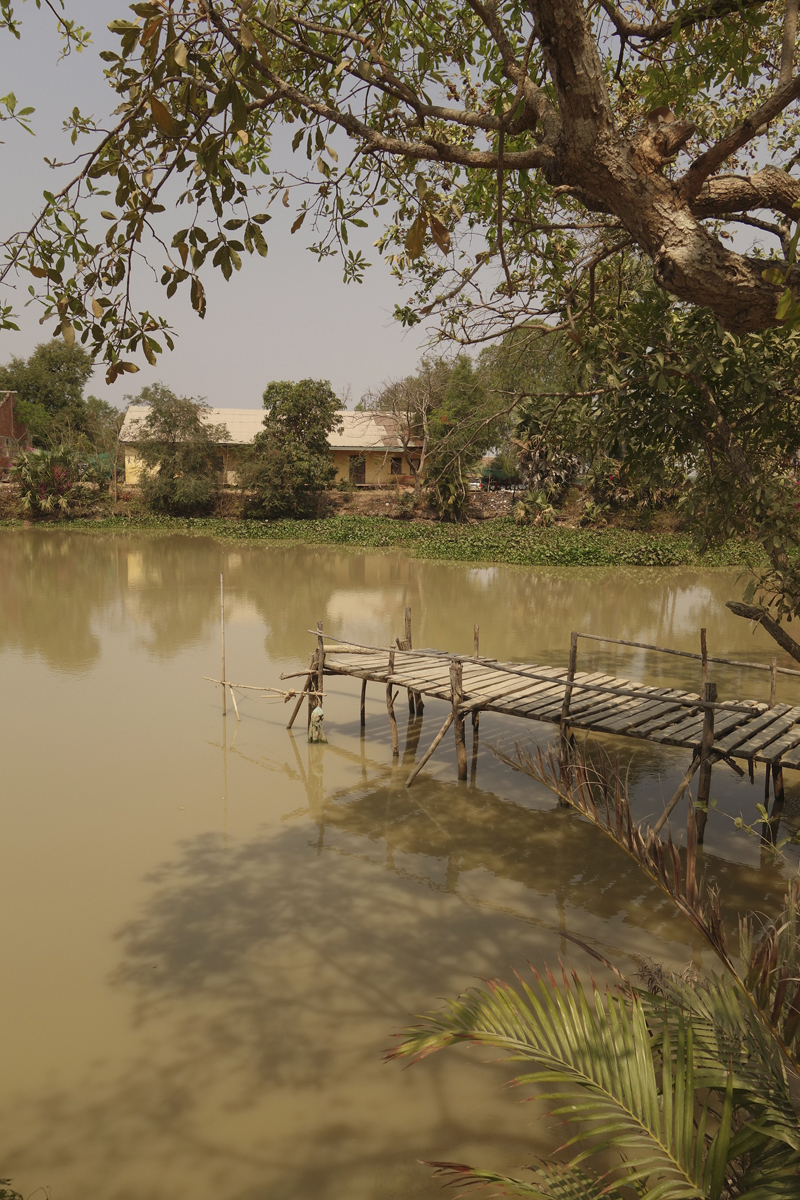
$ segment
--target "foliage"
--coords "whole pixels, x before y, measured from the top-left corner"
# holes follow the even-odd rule
[[[107,413],[117,412],[100,400],[85,401],[83,391],[93,372],[93,366],[90,355],[80,346],[68,346],[61,341],[49,341],[38,345],[28,359],[13,357],[8,364],[0,367],[0,394],[8,389],[16,392],[15,412],[19,420],[26,425],[36,446],[62,445],[65,440],[83,435],[91,441],[91,437],[107,418]]]
[[[727,947],[718,893],[696,880],[697,831],[691,803],[685,868],[673,843],[636,827],[617,773],[578,756],[565,769],[552,758],[518,749],[514,755],[496,754],[552,790],[632,858],[707,942],[722,965],[722,974],[689,979],[650,969],[642,986],[627,980],[591,946],[571,938],[623,979],[623,987],[585,990],[575,972],[561,983],[535,974],[535,986],[519,976],[517,989],[496,980],[457,999],[409,1031],[392,1057],[420,1058],[458,1041],[500,1048],[509,1059],[532,1064],[514,1082],[522,1086],[542,1085],[539,1098],[556,1102],[552,1112],[574,1127],[561,1149],[571,1154],[568,1163],[543,1163],[526,1181],[451,1163],[433,1164],[439,1172],[466,1184],[494,1182],[503,1195],[526,1195],[544,1200],[606,1196],[619,1200],[631,1190],[653,1200],[687,1200],[691,1197],[763,1200],[797,1195],[800,1172],[800,1124],[795,1098],[800,1088],[800,986],[797,980],[800,940],[797,908],[800,880],[790,883],[782,913],[756,933],[749,918],[740,923],[739,970]]]
[[[194,532],[235,541],[272,541],[341,546],[367,550],[400,549],[417,558],[466,562],[504,563],[521,566],[653,566],[756,567],[761,560],[759,546],[737,539],[701,554],[691,535],[670,533],[661,534],[612,528],[600,532],[589,529],[516,527],[512,518],[501,518],[469,525],[394,520],[389,518],[345,515],[321,519],[260,521],[207,518],[185,520],[161,516],[119,516],[91,524],[91,530]]]
[[[511,440],[517,452],[517,469],[520,477],[529,490],[533,492],[546,491],[550,500],[555,503],[562,499],[569,486],[575,479],[581,466],[580,459],[574,454],[567,453],[549,441],[542,435],[534,435],[524,440],[517,438]]]
[[[581,356],[587,380],[597,391],[592,405],[599,446],[616,460],[598,457],[590,470],[592,495],[602,502],[619,503],[624,488],[633,500],[642,488],[651,499],[685,491],[684,506],[700,537],[710,544],[737,535],[758,536],[772,565],[760,578],[759,596],[775,617],[800,615],[800,586],[796,456],[800,450],[799,328],[775,329],[740,336],[724,331],[708,311],[675,304],[639,273],[633,273],[624,296],[624,321],[615,302],[603,298],[585,322]],[[694,478],[689,487],[679,481],[687,472]]]
[[[146,468],[140,484],[143,500],[151,512],[175,515],[205,514],[212,509],[218,498],[220,487],[220,444],[231,439],[225,425],[212,425],[203,419],[210,406],[205,403],[176,395],[161,383],[142,388],[134,402],[149,407],[149,413],[140,425],[136,442],[136,452]]]
[[[263,402],[267,410],[263,430],[255,438],[250,456],[241,473],[241,481],[250,494],[248,513],[271,519],[282,517],[308,517],[316,512],[321,492],[332,485],[336,473],[331,456],[328,435],[341,427],[341,404],[327,381],[306,379],[296,383],[284,381],[270,383],[264,393]]]
[[[63,447],[56,450],[36,450],[23,452],[14,459],[11,470],[11,480],[18,484],[21,503],[24,511],[34,518],[56,515],[65,515],[80,491],[80,465],[77,456],[67,448]]]
[[[152,243],[167,298],[181,290],[200,317],[206,312],[203,272],[212,266],[230,280],[246,253],[267,256],[264,223],[294,201],[293,232],[312,229],[310,249],[320,257],[339,254],[346,280],[360,280],[367,266],[364,226],[377,223],[379,249],[397,275],[416,277],[416,293],[396,314],[406,325],[440,312],[443,332],[462,340],[555,321],[568,333],[597,293],[615,278],[620,258],[632,244],[651,259],[658,285],[714,312],[739,332],[773,324],[785,288],[787,228],[800,185],[789,173],[795,149],[799,84],[781,47],[783,8],[771,0],[717,0],[713,6],[648,2],[635,11],[563,0],[456,5],[440,0],[421,6],[323,0],[313,10],[258,0],[243,8],[232,0],[196,5],[183,0],[167,9],[146,0],[118,10],[109,26],[120,45],[100,55],[117,104],[113,123],[74,111],[66,118],[74,140],[90,139],[73,179],[45,196],[45,210],[29,231],[6,241],[7,270],[28,277],[57,333],[106,355],[109,381],[135,366],[128,356],[140,350],[151,364],[172,340],[167,323],[136,303],[137,268]],[[295,158],[286,173],[272,158],[290,125]],[[772,248],[761,265],[751,243],[766,236]],[[106,235],[93,233],[98,201]],[[18,22],[8,15],[3,23],[18,36]],[[79,49],[82,32],[65,35]]]
[[[516,525],[523,525],[532,524],[539,527],[544,527],[550,525],[555,521],[556,515],[551,499],[550,489],[545,486],[537,490],[529,490],[518,499],[514,506],[513,517]]]

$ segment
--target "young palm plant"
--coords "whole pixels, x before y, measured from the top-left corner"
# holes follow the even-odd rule
[[[529,1064],[513,1082],[540,1087],[539,1097],[555,1103],[551,1112],[573,1128],[560,1150],[567,1160],[544,1162],[519,1179],[454,1163],[429,1163],[454,1183],[495,1185],[494,1194],[549,1200],[623,1200],[637,1196],[655,1200],[688,1200],[692,1198],[754,1200],[800,1197],[800,932],[797,919],[798,879],[790,882],[780,916],[756,932],[750,918],[740,921],[738,968],[727,947],[718,892],[696,879],[696,827],[690,806],[685,864],[669,836],[665,841],[634,824],[626,791],[609,764],[576,756],[567,770],[552,757],[518,747],[513,755],[496,754],[545,785],[627,853],[704,937],[722,968],[702,980],[651,970],[639,984],[627,979],[592,947],[571,938],[615,973],[620,983],[603,991],[593,982],[585,989],[576,973],[518,978],[515,987],[495,979],[453,1001],[406,1032],[389,1057],[417,1059],[461,1041],[498,1048],[512,1060]]]

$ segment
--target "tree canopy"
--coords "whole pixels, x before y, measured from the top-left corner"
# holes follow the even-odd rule
[[[67,345],[60,339],[45,342],[36,347],[28,359],[13,357],[6,365],[0,365],[0,393],[9,390],[16,392],[16,411],[19,419],[28,427],[36,446],[60,446],[66,443],[76,449],[106,449],[115,438],[119,412],[108,403],[93,396],[83,397],[84,390],[94,370],[91,356],[79,345]]]
[[[738,334],[774,326],[794,314],[800,280],[790,236],[800,192],[795,174],[799,75],[794,73],[796,0],[713,0],[709,3],[548,0],[416,4],[401,0],[321,0],[312,6],[298,0],[145,0],[110,22],[120,48],[101,52],[118,107],[110,126],[75,112],[67,118],[77,140],[92,139],[69,183],[51,194],[32,228],[7,241],[6,280],[15,271],[32,285],[67,341],[77,335],[109,361],[109,378],[136,367],[130,355],[140,349],[151,363],[171,337],[167,321],[136,306],[135,271],[145,257],[158,268],[168,297],[184,289],[198,314],[205,314],[204,270],[215,266],[229,279],[247,252],[267,256],[264,226],[276,204],[296,205],[293,231],[310,230],[317,255],[341,254],[346,279],[361,278],[367,263],[358,230],[377,225],[377,246],[397,273],[414,277],[416,293],[398,315],[408,323],[439,310],[445,331],[463,339],[491,337],[523,320],[570,326],[631,248],[648,260],[656,285],[691,305],[707,307],[726,328]],[[280,129],[292,132],[292,157]]]
[[[241,481],[250,494],[249,511],[268,518],[288,516],[303,517],[316,513],[320,493],[332,484],[336,474],[328,442],[328,434],[342,426],[341,402],[334,394],[328,381],[306,379],[298,382],[272,381],[262,395],[266,412],[263,431],[256,435],[250,454],[241,471]]]
[[[226,425],[213,425],[203,418],[210,408],[205,402],[178,396],[162,383],[144,387],[133,402],[148,406],[149,412],[140,425],[136,441],[137,454],[148,469],[141,480],[142,494],[146,504],[154,511],[177,515],[205,514],[211,509],[220,492],[220,444],[231,440]]]

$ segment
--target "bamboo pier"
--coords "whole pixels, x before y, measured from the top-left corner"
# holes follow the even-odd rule
[[[318,643],[308,669],[308,687],[315,676],[319,693],[324,675],[352,677],[361,681],[361,724],[364,728],[366,684],[373,683],[385,688],[394,757],[399,755],[394,702],[400,689],[408,693],[410,712],[421,712],[425,698],[436,698],[451,704],[446,720],[405,782],[409,787],[452,727],[454,731],[459,780],[467,779],[466,717],[473,721],[473,763],[477,748],[479,713],[486,711],[557,727],[563,754],[567,754],[577,732],[643,740],[689,751],[692,759],[680,786],[655,826],[661,828],[699,770],[697,805],[700,841],[706,821],[712,768],[721,761],[743,776],[742,762],[753,778],[754,764],[766,764],[767,788],[772,778],[774,802],[763,836],[773,838],[784,804],[783,768],[800,769],[800,707],[776,703],[777,675],[800,676],[800,671],[779,667],[774,658],[771,667],[708,656],[704,629],[701,633],[701,654],[575,632],[571,636],[569,666],[560,668],[532,662],[504,662],[481,656],[476,625],[473,655],[456,655],[434,649],[412,649],[410,611],[406,610],[406,637],[388,649],[324,637],[321,622],[313,633]],[[578,669],[578,645],[582,638],[697,659],[702,667],[702,693],[647,685],[630,679]],[[747,699],[718,700],[716,685],[708,680],[709,662],[770,671],[770,703]]]

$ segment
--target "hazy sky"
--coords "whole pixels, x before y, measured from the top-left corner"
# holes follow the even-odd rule
[[[203,322],[190,310],[187,292],[167,301],[161,286],[143,280],[142,305],[167,316],[179,335],[174,353],[165,352],[154,369],[137,355],[140,372],[107,387],[100,367],[88,389],[121,407],[124,395],[158,379],[184,395],[204,396],[214,406],[258,407],[265,385],[272,379],[329,378],[338,395],[350,388],[350,404],[388,378],[412,372],[420,356],[426,334],[419,327],[407,332],[391,318],[394,305],[407,298],[371,246],[379,227],[367,231],[371,266],[362,285],[344,285],[338,260],[319,261],[305,249],[304,231],[289,236],[292,211],[281,208],[264,229],[269,245],[268,259],[243,255],[243,267],[227,285],[218,270],[205,272],[208,312]],[[59,177],[43,163],[43,157],[68,159],[75,153],[61,127],[62,118],[77,104],[82,112],[105,118],[118,99],[105,83],[98,51],[119,41],[106,32],[108,20],[128,14],[124,0],[68,0],[67,13],[91,28],[95,40],[89,50],[58,62],[59,45],[50,13],[37,11],[31,0],[16,7],[23,20],[22,41],[0,36],[0,90],[16,94],[19,106],[34,105],[35,138],[8,122],[0,126],[0,167],[3,237],[30,224],[44,189],[54,190]],[[0,333],[0,363],[15,355],[27,356],[37,343],[51,336],[52,321],[39,327],[40,310],[33,305],[21,313],[20,333]],[[18,283],[15,305],[25,303],[27,283]]]

